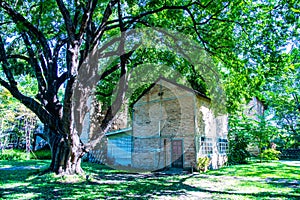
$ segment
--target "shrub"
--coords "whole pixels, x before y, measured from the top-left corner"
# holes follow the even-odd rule
[[[35,159],[44,160],[50,160],[51,158],[51,150],[47,149],[42,149],[31,153],[31,158]]]
[[[0,151],[0,160],[29,160],[30,158],[30,154],[28,154],[25,152],[24,151],[11,149],[7,150],[6,151],[5,149]]]
[[[247,147],[249,143],[245,137],[244,137],[236,134],[231,137],[229,137],[229,148],[228,163],[231,164],[244,164],[248,162],[246,160],[249,156],[250,158],[250,154],[247,150]]]
[[[211,159],[207,157],[200,157],[199,159],[198,157],[197,166],[197,170],[200,172],[206,172],[208,169],[209,164],[210,166],[211,160]]]
[[[261,154],[261,158],[265,159],[266,160],[279,160],[279,155],[280,157],[281,152],[276,150],[272,148],[271,148],[264,150]]]

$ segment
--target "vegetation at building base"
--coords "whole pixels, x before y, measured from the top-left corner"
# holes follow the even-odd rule
[[[208,157],[200,157],[199,159],[198,157],[196,169],[200,172],[205,172],[207,171],[209,166],[211,162],[211,159]]]
[[[246,141],[242,136],[234,135],[230,135],[229,143],[229,147],[228,162],[230,164],[243,164],[247,163],[247,158],[250,157],[250,153],[247,151],[247,147],[248,143]]]
[[[49,165],[50,161],[36,161],[0,161],[1,174],[0,179],[1,189],[0,187],[1,198],[8,199],[65,199],[103,199],[107,198],[118,199],[131,199],[135,198],[146,199],[168,199],[172,198],[193,199],[205,198],[206,199],[299,199],[300,189],[299,187],[300,173],[299,167],[287,165],[280,162],[260,163],[255,163],[247,165],[240,165],[225,167],[218,170],[212,170],[204,174],[171,175],[173,176],[146,173],[142,174],[131,174],[124,171],[111,169],[99,164],[83,163],[83,168],[89,177],[71,179],[51,173],[45,174],[41,172]],[[29,169],[34,167],[39,169]]]

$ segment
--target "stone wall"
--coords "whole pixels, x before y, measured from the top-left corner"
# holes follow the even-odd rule
[[[259,121],[260,119],[259,120],[258,116],[262,116],[264,113],[264,107],[263,103],[258,99],[259,98],[253,97],[249,103],[244,107],[244,114],[248,115],[247,116]]]
[[[195,141],[196,145],[196,156],[198,160],[201,157],[207,157],[211,158],[211,168],[216,169],[223,165],[227,161],[227,157],[225,152],[220,152],[220,140],[224,144],[227,138],[228,124],[228,119],[227,115],[216,116],[210,106],[210,100],[197,96],[196,123],[196,137]]]
[[[170,167],[172,162],[172,140],[183,140],[183,168],[191,167],[195,162],[195,156],[194,135],[195,131],[194,120],[194,100],[195,96],[192,92],[173,84],[163,80],[161,80],[134,104],[133,131],[133,142],[132,165],[135,168],[140,168],[150,170],[157,170],[166,167]]]

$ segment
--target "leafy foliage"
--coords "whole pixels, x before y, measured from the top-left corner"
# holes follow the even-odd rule
[[[270,121],[266,120],[265,116],[256,115],[252,116],[248,116],[242,113],[241,116],[237,115],[235,116],[231,116],[229,121],[230,125],[229,134],[229,152],[230,150],[229,159],[229,163],[233,164],[242,163],[246,163],[246,159],[251,156],[248,150],[249,145],[256,146],[259,148],[259,155],[264,147],[268,147],[271,142],[277,135],[277,128],[272,125]]]
[[[209,166],[211,162],[211,159],[207,157],[199,157],[197,161],[197,167],[196,165],[197,170],[201,172],[205,172],[207,171]]]
[[[265,149],[261,154],[261,157],[266,160],[279,160],[281,152],[276,150],[272,148],[267,148],[269,149]]]
[[[46,160],[51,160],[51,150],[42,149],[40,150],[36,150],[38,151],[31,152],[31,159]]]
[[[281,76],[275,76],[269,83],[265,85],[264,90],[265,97],[269,108],[268,113],[276,124],[280,131],[276,138],[276,141],[281,148],[295,148],[299,147],[300,135],[300,111],[299,107],[300,91],[299,87],[300,73],[300,64],[299,58],[300,56],[298,47],[291,50],[290,56],[286,63]]]
[[[25,151],[19,150],[10,149],[8,150],[0,150],[0,160],[28,160],[30,159],[30,155],[29,154],[24,152]]]
[[[246,159],[250,156],[250,154],[247,150],[247,146],[249,143],[245,138],[243,135],[234,134],[229,137],[229,148],[228,163],[231,164],[243,164],[247,163]]]
[[[31,138],[34,131],[37,127],[39,121],[37,116],[11,95],[8,90],[4,88],[0,88],[0,103],[1,101],[0,108],[0,142],[3,147],[7,146],[12,134],[20,138],[21,143],[25,138],[25,134],[28,130],[30,132]],[[34,97],[37,92],[36,84],[35,80],[28,75],[24,76],[21,76],[18,80],[20,86],[20,90],[25,94]]]

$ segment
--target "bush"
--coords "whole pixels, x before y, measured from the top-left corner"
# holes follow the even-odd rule
[[[200,172],[206,172],[208,169],[209,164],[210,166],[211,160],[211,159],[207,157],[200,157],[199,159],[198,157],[197,166],[197,170]]]
[[[247,163],[246,159],[250,157],[250,153],[247,150],[248,143],[249,143],[246,138],[236,134],[231,137],[229,137],[229,150],[230,152],[228,156],[228,163],[231,164],[245,164]]]
[[[281,152],[276,150],[272,148],[271,148],[264,150],[261,154],[261,158],[265,159],[266,160],[279,160],[279,155],[280,157]]]
[[[6,151],[5,149],[0,151],[0,160],[29,160],[30,158],[30,154],[28,154],[25,152],[24,151],[11,149],[7,150]]]
[[[47,149],[42,149],[31,153],[31,158],[35,159],[44,160],[50,160],[51,158],[51,150]]]

